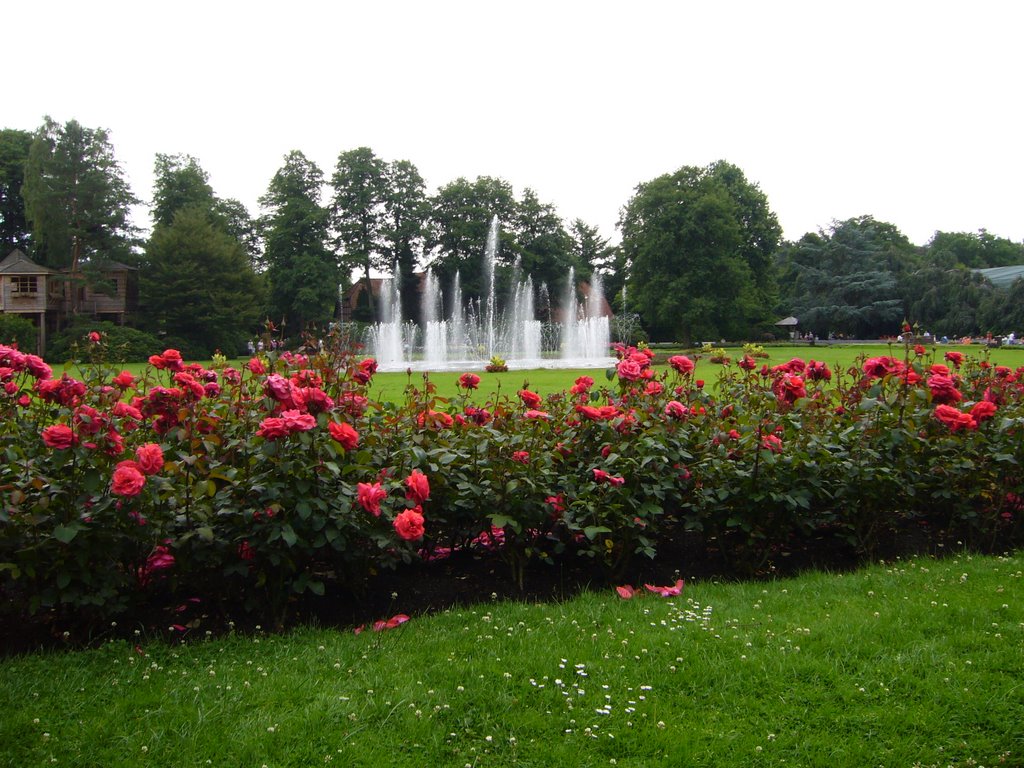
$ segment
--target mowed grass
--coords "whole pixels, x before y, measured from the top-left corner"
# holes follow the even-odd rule
[[[846,575],[815,573],[769,583],[691,584],[680,598],[645,597],[624,601],[610,589],[544,605],[488,602],[413,620],[385,633],[307,628],[282,635],[234,636],[169,645],[138,636],[137,642],[112,641],[95,650],[37,654],[0,661],[0,764],[12,766],[380,766],[987,766],[1024,764],[1024,558],[960,555],[941,560],[917,559],[880,564]]]
[[[567,390],[579,375],[588,375],[599,385],[610,383],[604,368],[596,369],[533,369],[498,373],[476,372],[481,378],[479,388],[472,396],[474,400],[489,399],[502,393],[513,397],[525,386],[543,396]],[[764,347],[769,356],[757,360],[770,366],[786,362],[795,357],[825,362],[836,372],[847,370],[863,357],[890,355],[902,358],[907,351],[901,344],[805,345]],[[990,349],[977,345],[942,345],[928,348],[935,349],[935,362],[942,362],[946,351],[953,350],[997,364],[1015,367],[1024,365],[1024,346]],[[391,372],[375,374],[370,392],[378,399],[394,402],[403,400],[406,386],[410,383],[422,391],[423,385],[423,372]],[[709,361],[708,357],[693,350],[679,350],[677,354],[686,354],[696,361],[693,378],[704,380],[706,387],[713,389],[723,366]],[[463,371],[429,372],[429,380],[435,385],[438,396],[452,398],[460,393],[456,382]],[[741,348],[728,348],[726,352],[733,364],[743,356]],[[659,350],[659,358],[672,354]]]
[[[608,382],[605,369],[544,369],[516,370],[500,373],[475,372],[482,378],[478,389],[471,398],[478,403],[502,395],[513,397],[525,386],[543,396],[567,390],[580,375],[589,375],[599,385]],[[761,361],[771,365],[782,363],[795,357],[824,361],[836,371],[846,370],[864,356],[891,355],[902,357],[906,351],[901,344],[834,344],[809,346],[804,344],[789,346],[770,346],[765,348],[769,356]],[[424,386],[424,373],[416,371],[409,374],[403,372],[379,372],[374,376],[370,390],[371,397],[380,401],[403,402],[407,386],[411,384],[422,391]],[[938,362],[946,351],[957,350],[972,356],[990,360],[994,364],[1007,365],[1015,368],[1024,364],[1024,346],[990,349],[977,345],[940,345],[933,348]],[[428,371],[429,380],[436,388],[437,396],[450,399],[460,395],[456,381],[463,371]],[[691,350],[679,350],[697,359],[694,377],[705,381],[707,387],[714,388],[722,367]],[[155,373],[146,363],[128,363],[115,366],[118,370],[128,370],[138,377]],[[82,375],[77,366],[56,364],[54,368],[57,375],[66,369],[73,377]],[[726,351],[734,362],[742,356],[742,349],[731,348]],[[241,368],[248,359],[229,360],[229,365]],[[211,361],[198,361],[208,366]],[[663,357],[667,352],[659,351]]]

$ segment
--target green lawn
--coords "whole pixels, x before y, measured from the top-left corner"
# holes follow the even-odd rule
[[[604,369],[535,369],[500,373],[477,372],[481,377],[480,388],[472,395],[473,401],[480,402],[500,393],[515,397],[515,393],[525,385],[544,396],[567,389],[579,375],[589,375],[600,385],[607,382]],[[798,357],[823,361],[836,370],[844,370],[855,364],[861,356],[893,355],[902,356],[905,350],[902,345],[873,344],[869,345],[849,345],[839,344],[810,346],[803,345],[765,347],[769,355],[763,362],[773,365]],[[418,388],[423,387],[423,372],[376,373],[371,388],[372,396],[379,400],[396,401],[403,399],[406,386],[411,383]],[[1024,347],[999,348],[990,350],[978,345],[943,345],[934,347],[937,360],[948,350],[955,349],[969,355],[988,358],[992,363],[1016,367],[1024,365]],[[456,383],[461,371],[429,372],[429,379],[436,385],[438,396],[449,398],[460,395]],[[722,367],[710,362],[705,356],[697,360],[694,377],[705,379],[707,386],[713,387]],[[118,370],[125,369],[140,377],[149,367],[146,363],[130,363],[116,366]],[[740,348],[726,350],[734,362],[743,355]],[[247,360],[237,359],[228,362],[237,367],[243,366]],[[67,369],[71,375],[80,375],[75,367],[68,363]],[[54,368],[58,375],[66,367],[55,363]],[[698,355],[691,350],[687,353],[693,358]],[[667,354],[659,350],[659,357]],[[206,366],[211,361],[200,361]]]
[[[944,560],[918,559],[881,564],[845,576],[815,573],[769,583],[691,584],[680,598],[620,600],[611,589],[584,595],[563,604],[489,603],[413,620],[385,633],[307,628],[283,635],[235,636],[173,646],[139,637],[137,643],[111,642],[95,650],[37,654],[0,661],[0,764],[12,766],[358,766],[938,766],[1024,765],[1024,604],[1021,599],[1024,556],[976,557],[961,554]]]

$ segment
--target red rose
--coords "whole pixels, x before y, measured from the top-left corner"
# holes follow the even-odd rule
[[[49,380],[52,376],[52,369],[38,356],[31,354],[24,354],[24,361],[25,369],[34,377],[39,380]]]
[[[522,402],[529,408],[536,408],[541,404],[542,400],[539,395],[529,390],[524,389],[517,392]]]
[[[885,356],[867,359],[864,363],[862,367],[867,375],[874,378],[881,378],[887,375],[898,373],[902,371],[904,366],[902,362],[892,357]]]
[[[58,449],[67,449],[73,446],[77,442],[77,438],[73,430],[68,426],[61,424],[56,424],[42,430],[41,435],[45,445],[51,448]]]
[[[328,426],[328,430],[334,440],[338,442],[347,451],[353,450],[358,446],[359,438],[359,434],[351,425],[344,423],[329,422]]]
[[[123,371],[113,378],[113,383],[122,390],[133,386],[135,379],[133,375],[128,371]]]
[[[163,352],[161,356],[164,362],[164,367],[172,371],[177,372],[183,370],[184,366],[181,354],[177,349],[168,349]]]
[[[798,399],[807,397],[806,389],[802,378],[795,375],[787,374],[774,383],[773,390],[780,401],[788,404],[792,404]]]
[[[957,390],[953,379],[949,376],[939,374],[930,376],[927,383],[932,395],[933,402],[947,405],[958,402],[962,399],[961,393]]]
[[[148,443],[140,446],[136,450],[136,460],[139,467],[145,475],[153,475],[162,471],[164,464],[164,457],[160,445],[155,443]]]
[[[454,423],[454,419],[449,414],[428,409],[417,416],[417,425],[422,428],[430,428],[437,429],[451,427]]]
[[[960,352],[956,351],[947,351],[943,358],[952,363],[956,368],[960,367],[964,359],[964,355]]]
[[[528,464],[530,455],[528,451],[515,451],[512,455],[512,460],[518,463],[524,464]]]
[[[941,404],[936,407],[934,413],[935,417],[941,421],[953,431],[958,431],[964,429],[974,429],[977,425],[972,415],[961,411],[953,406]]]
[[[832,373],[827,364],[823,362],[811,360],[807,365],[805,370],[806,376],[809,380],[816,381],[831,381]]]
[[[131,460],[127,460],[119,463],[115,469],[112,478],[111,489],[113,493],[120,496],[131,497],[138,496],[145,484],[146,480],[145,476],[137,463]]]
[[[994,403],[984,400],[975,404],[971,409],[970,414],[974,421],[978,423],[993,417],[996,413],[997,407]]]
[[[290,431],[284,419],[276,417],[268,417],[262,421],[256,435],[265,438],[263,439],[271,440],[287,436]]]
[[[351,416],[358,417],[364,413],[368,406],[368,398],[351,391],[346,391],[339,394],[337,398],[337,402],[338,406]]]
[[[249,371],[255,375],[262,375],[266,373],[266,370],[261,360],[256,357],[252,357],[246,365]]]
[[[107,421],[106,417],[90,406],[86,405],[81,405],[76,410],[74,416],[74,423],[79,435],[94,435],[105,429]]]
[[[468,406],[463,410],[468,418],[474,423],[481,426],[487,423],[491,418],[491,413],[485,409]]]
[[[400,513],[395,519],[393,523],[394,528],[399,537],[407,541],[413,541],[422,538],[425,532],[424,519],[421,508],[418,506],[412,509],[407,509]]]
[[[477,389],[481,379],[477,374],[467,372],[461,375],[458,380],[458,386],[468,390],[473,389]]]
[[[357,500],[362,507],[376,517],[380,517],[380,504],[386,498],[387,494],[379,482],[374,483],[357,483]]]
[[[574,385],[569,389],[572,394],[578,395],[587,393],[594,384],[593,378],[586,376],[580,376],[575,381]]]
[[[622,486],[626,480],[623,477],[613,476],[603,470],[595,468],[593,471],[594,481],[600,483],[607,483],[616,486]]]
[[[406,497],[417,504],[421,504],[429,499],[430,493],[429,480],[420,470],[415,469],[405,481],[407,488]]]

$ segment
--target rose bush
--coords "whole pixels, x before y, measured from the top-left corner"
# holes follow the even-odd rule
[[[532,563],[584,557],[611,580],[621,576],[635,556],[656,557],[660,546],[685,536],[720,550],[738,569],[757,570],[798,543],[827,535],[864,554],[884,539],[921,525],[941,526],[984,546],[1009,547],[1021,541],[1024,372],[949,353],[941,363],[922,350],[869,359],[844,372],[798,358],[771,369],[748,356],[724,366],[713,391],[693,378],[693,361],[681,355],[657,369],[648,351],[622,347],[606,388],[583,376],[567,391],[543,398],[525,386],[513,395],[476,399],[479,376],[466,374],[452,400],[439,399],[428,375],[408,385],[404,403],[372,403],[367,392],[377,364],[329,347],[312,357],[286,353],[255,357],[241,369],[187,365],[172,348],[151,356],[147,373],[137,378],[94,361],[79,379],[65,373],[57,378],[41,359],[0,345],[0,595],[11,618],[27,612],[100,621],[160,598],[178,605],[240,604],[283,621],[296,595],[325,593],[328,584],[357,592],[375,572],[464,550],[503,559],[518,583]]]

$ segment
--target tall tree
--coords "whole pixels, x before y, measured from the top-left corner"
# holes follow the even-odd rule
[[[172,224],[176,214],[184,208],[195,207],[205,212],[213,224],[239,241],[246,253],[253,270],[261,272],[263,267],[256,224],[243,204],[235,199],[222,199],[217,196],[209,183],[209,176],[194,156],[157,154],[154,169],[154,191],[152,207],[152,215],[156,226]]]
[[[601,236],[597,227],[586,224],[583,220],[578,218],[571,222],[568,232],[570,237],[572,258],[578,263],[584,264],[591,273],[598,272],[601,276],[605,295],[614,308],[617,304],[616,297],[620,294],[626,275],[621,260],[617,258],[619,249],[611,245],[609,239]]]
[[[904,274],[898,281],[899,290],[906,312],[906,318],[937,337],[947,336],[951,338],[977,334],[982,329],[978,316],[982,307],[989,303],[993,295],[1000,292],[979,274],[961,266],[938,262]]]
[[[384,238],[387,190],[387,164],[366,147],[362,147],[340,153],[331,182],[334,192],[331,207],[331,224],[336,233],[343,267],[361,270],[369,286],[372,269],[387,270],[393,265],[387,263]],[[372,291],[367,292],[372,313],[373,309]]]
[[[30,250],[30,229],[26,218],[24,201],[22,191],[28,157],[33,138],[30,132],[14,129],[2,129],[0,133],[0,258],[4,258],[13,249],[18,248],[26,252]]]
[[[61,126],[48,117],[35,135],[29,153],[23,190],[26,214],[32,226],[32,253],[37,262],[55,269],[70,268],[73,273],[107,259],[130,260],[133,229],[129,221],[129,207],[139,202],[131,192],[117,162],[106,129],[87,129],[73,120]]]
[[[991,291],[979,307],[977,317],[981,332],[990,332],[997,336],[1013,332],[1020,338],[1024,333],[1024,279],[1018,279],[1005,289],[998,289]]]
[[[971,269],[980,269],[1024,264],[1024,244],[994,236],[983,229],[976,233],[960,233],[936,232],[926,251],[927,260],[933,262],[943,259],[948,259],[955,263]]]
[[[440,188],[430,200],[430,213],[427,246],[434,256],[431,265],[447,285],[458,271],[465,296],[480,296],[486,289],[486,277],[483,273],[483,258],[491,219],[496,215],[501,223],[503,252],[510,239],[504,236],[513,232],[511,225],[515,217],[517,208],[512,187],[507,181],[483,175],[472,182],[464,178],[460,178]]]
[[[382,230],[382,239],[387,260],[398,267],[403,317],[417,319],[420,315],[418,279],[415,274],[417,262],[422,255],[424,239],[424,224],[427,214],[425,184],[416,167],[410,161],[400,160],[389,163],[385,170],[384,224]]]
[[[185,340],[191,354],[210,354],[217,348],[230,355],[242,354],[246,340],[258,327],[263,305],[263,287],[259,277],[252,271],[242,245],[213,221],[200,205],[191,204],[178,210],[169,224],[157,223],[145,250],[145,267],[141,272],[140,288],[143,316],[150,330]]]
[[[574,260],[572,256],[572,241],[552,204],[542,203],[534,190],[526,188],[516,205],[514,218],[511,222],[512,241],[506,251],[506,262],[519,259],[523,274],[530,274],[535,284],[546,283],[555,296],[562,295],[570,267],[574,267],[578,279],[589,278],[590,268],[588,264]]]
[[[779,250],[776,257],[782,294],[778,312],[798,316],[800,327],[822,336],[833,333],[862,338],[875,338],[882,335],[898,333],[899,326],[907,312],[898,285],[901,276],[917,268],[920,263],[918,251],[893,224],[877,221],[869,215],[833,223],[830,231],[807,234],[796,243],[788,243]]]
[[[747,181],[736,167],[720,161],[704,168],[688,166],[640,185],[624,209],[619,223],[622,233],[622,257],[630,266],[631,303],[640,313],[652,337],[688,341],[723,337],[738,338],[751,335],[765,319],[762,284],[771,284],[761,260],[763,252],[775,249],[782,232],[759,187]]]
[[[260,221],[265,240],[266,275],[270,286],[270,300],[275,318],[283,318],[290,333],[301,334],[309,324],[326,324],[331,318],[338,299],[339,271],[335,257],[327,246],[329,213],[320,203],[323,174],[319,167],[297,150],[285,156],[284,165],[276,172],[260,202],[266,212]]]
[[[151,211],[155,226],[168,226],[172,223],[177,212],[184,208],[192,206],[212,213],[216,203],[214,192],[209,183],[208,175],[195,157],[188,155],[170,155],[157,153],[154,170],[154,191]]]
[[[242,202],[232,198],[225,198],[216,200],[214,210],[215,216],[220,219],[225,230],[239,241],[245,251],[252,269],[257,272],[262,272],[266,269],[258,223],[252,216]]]

